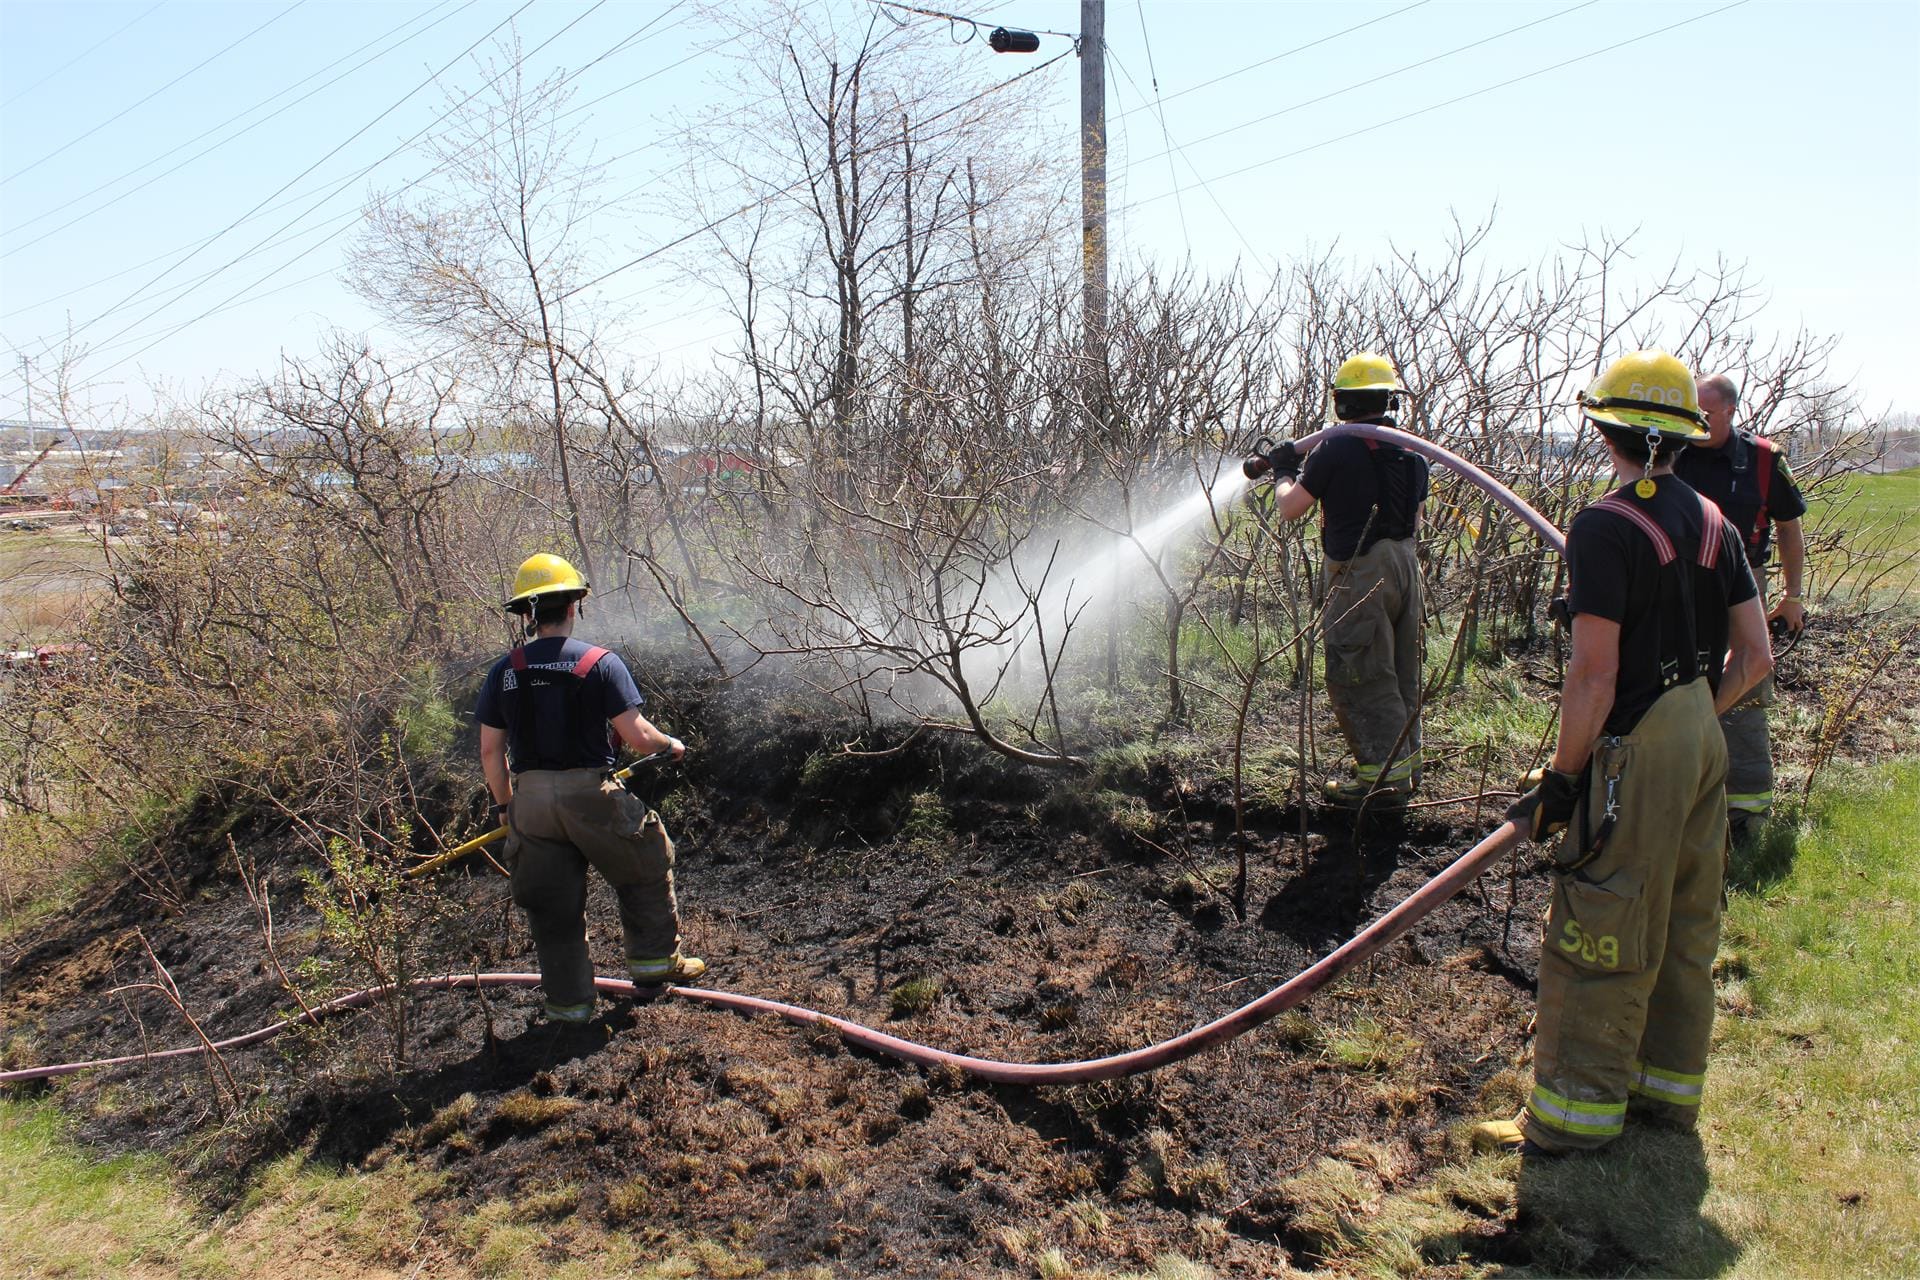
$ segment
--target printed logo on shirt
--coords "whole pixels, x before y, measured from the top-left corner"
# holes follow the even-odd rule
[[[562,671],[571,674],[576,664],[572,661],[554,661],[527,665],[525,669],[531,671]],[[510,666],[502,674],[502,692],[517,690],[519,672]]]

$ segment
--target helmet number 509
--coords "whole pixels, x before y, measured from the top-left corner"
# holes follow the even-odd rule
[[[1683,407],[1685,402],[1684,394],[1680,389],[1635,381],[1628,387],[1628,394],[1630,398],[1664,403],[1671,406]]]

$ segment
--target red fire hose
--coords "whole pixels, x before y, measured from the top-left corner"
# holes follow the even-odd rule
[[[1475,464],[1430,441],[1399,429],[1364,423],[1333,423],[1292,442],[1302,455],[1323,440],[1343,435],[1353,435],[1394,444],[1449,467],[1482,488],[1526,523],[1559,554],[1565,555],[1565,536],[1549,521],[1532,508],[1508,487]]]
[[[1350,941],[1303,972],[1239,1009],[1163,1042],[1105,1058],[1065,1063],[1018,1063],[958,1054],[903,1039],[851,1021],[784,1002],[701,988],[666,986],[665,995],[748,1012],[770,1012],[797,1024],[832,1028],[845,1042],[923,1066],[949,1066],[990,1081],[1032,1085],[1081,1083],[1146,1072],[1191,1056],[1252,1029],[1296,1005],[1406,932],[1421,918],[1460,891],[1520,839],[1518,828],[1509,821]],[[1,1072],[0,1085],[67,1075],[93,1068],[128,1065],[197,1055],[209,1051],[205,1044],[171,1050]],[[484,987],[533,987],[540,977],[530,973],[469,973],[422,978],[404,984],[407,990],[454,990]],[[308,1021],[305,1016],[283,1020],[211,1045],[220,1052],[257,1044]],[[363,989],[315,1007],[314,1019],[368,1004],[392,992],[390,987]],[[622,979],[595,978],[596,990],[607,995],[635,995],[636,984]]]

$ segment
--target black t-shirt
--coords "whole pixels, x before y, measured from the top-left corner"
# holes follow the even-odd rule
[[[1320,503],[1322,514],[1321,546],[1329,559],[1343,562],[1383,539],[1413,537],[1419,508],[1429,489],[1427,460],[1396,445],[1341,435],[1316,446],[1305,461],[1299,484]]]
[[[527,671],[513,671],[511,652],[494,664],[483,684],[474,714],[480,724],[509,731],[509,766],[514,773],[534,769],[609,768],[617,760],[617,747],[608,722],[628,709],[644,704],[633,678],[617,654],[606,652],[583,679],[571,676],[574,665],[593,646],[570,637],[549,636],[529,642],[524,647]]]
[[[1607,619],[1621,625],[1619,665],[1613,705],[1604,728],[1609,735],[1627,734],[1667,688],[1704,674],[1716,690],[1722,674],[1729,633],[1728,609],[1756,597],[1756,587],[1739,536],[1729,520],[1720,525],[1720,548],[1711,568],[1698,564],[1705,518],[1698,493],[1669,476],[1658,478],[1654,497],[1641,499],[1625,484],[1606,501],[1625,502],[1648,517],[1663,531],[1671,547],[1671,562],[1662,566],[1662,548],[1638,523],[1613,511],[1589,507],[1575,516],[1566,537],[1571,612]],[[1680,613],[1690,591],[1693,607],[1690,621]]]
[[[1751,433],[1737,431],[1718,449],[1695,445],[1680,451],[1673,472],[1690,486],[1715,503],[1739,532],[1753,564],[1764,564],[1770,547],[1772,521],[1796,520],[1808,510],[1782,450],[1762,447]],[[1772,471],[1766,491],[1767,527],[1756,529],[1761,502],[1760,479],[1762,466],[1771,464]],[[1744,461],[1744,467],[1736,471],[1736,460]]]

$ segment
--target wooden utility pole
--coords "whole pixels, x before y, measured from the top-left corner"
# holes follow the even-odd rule
[[[1108,319],[1107,206],[1107,149],[1104,78],[1104,0],[1082,0],[1080,43],[1083,279],[1083,353],[1088,369],[1088,403],[1097,422],[1104,428],[1106,415],[1105,352]]]

